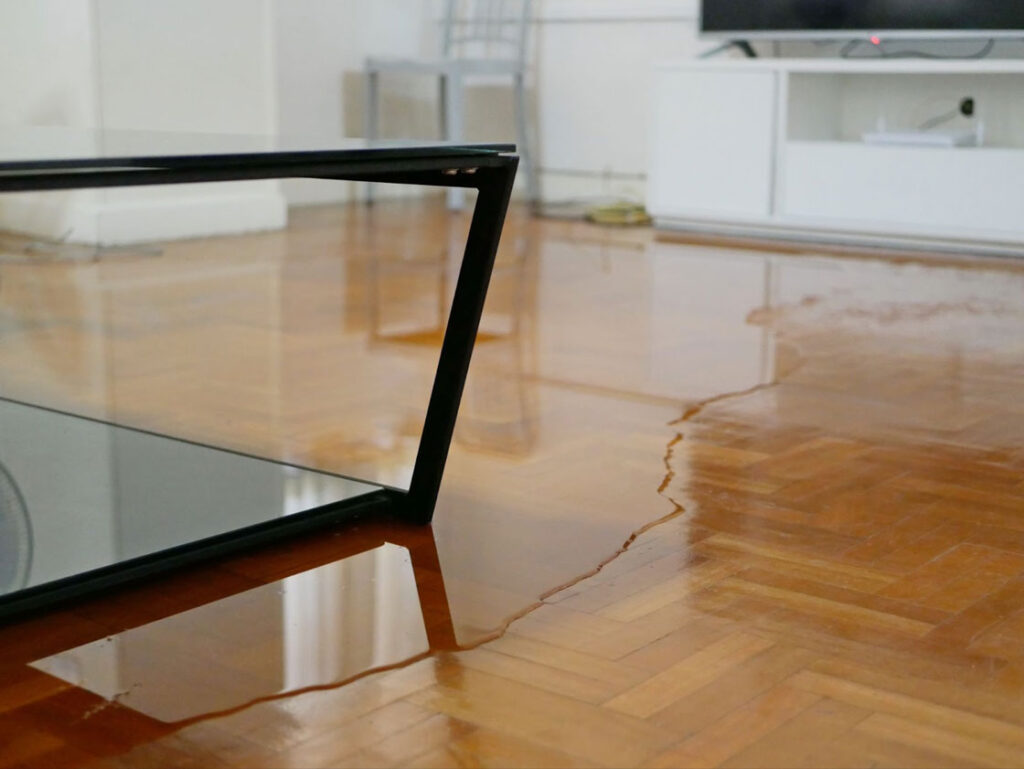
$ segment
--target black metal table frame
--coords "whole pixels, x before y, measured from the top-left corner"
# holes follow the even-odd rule
[[[261,523],[30,588],[0,598],[0,615],[7,616],[94,592],[113,585],[278,538],[360,514],[385,513],[415,524],[428,524],[432,519],[519,159],[512,145],[477,145],[478,152],[455,146],[451,155],[435,145],[422,152],[377,153],[373,150],[347,152],[348,158],[333,159],[304,152],[203,157],[161,157],[159,166],[138,167],[126,164],[110,167],[54,161],[52,167],[32,166],[0,172],[0,193],[293,178],[470,188],[478,191],[408,490],[384,488],[312,510]]]

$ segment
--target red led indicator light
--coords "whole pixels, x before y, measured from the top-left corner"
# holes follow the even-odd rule
[[[873,36],[870,38],[870,42],[874,45],[880,45],[881,41],[879,37],[877,36]]]

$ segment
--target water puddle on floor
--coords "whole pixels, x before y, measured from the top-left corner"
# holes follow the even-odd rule
[[[366,674],[411,661],[429,653],[430,647],[409,550],[391,543],[377,548],[36,661],[32,667],[167,724],[233,711],[245,705],[332,684],[337,685]]]
[[[1020,274],[864,260],[789,256],[657,243],[637,249],[551,242],[529,254],[500,298],[513,298],[510,331],[478,346],[431,538],[445,585],[426,586],[401,536],[382,546],[38,660],[33,667],[163,723],[180,724],[312,690],[338,688],[371,672],[407,664],[440,649],[469,648],[501,635],[511,622],[623,554],[642,533],[666,521],[714,525],[694,499],[694,478],[718,486],[748,448],[739,432],[721,447],[695,444],[696,422],[727,409],[730,415],[856,437],[866,426],[943,430],[973,420],[982,439],[999,427],[972,398],[991,384],[988,366],[1020,360],[1019,321],[1013,309],[1024,281]],[[424,339],[402,337],[386,353],[403,366],[418,372]],[[301,443],[299,457],[342,445],[342,438]],[[934,374],[941,387],[915,400],[913,386]],[[401,445],[388,423],[381,423],[381,447]],[[857,408],[837,407],[841,395],[854,392]],[[380,397],[403,405],[403,398],[381,389]],[[318,420],[309,434],[332,435]],[[336,415],[336,428],[353,420]],[[324,377],[332,388],[340,376]],[[865,367],[866,358],[885,365]]]

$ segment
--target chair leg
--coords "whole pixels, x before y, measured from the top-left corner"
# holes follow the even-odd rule
[[[521,166],[523,170],[527,187],[527,198],[529,203],[536,204],[540,202],[540,194],[539,183],[533,150],[529,136],[524,78],[522,74],[517,74],[515,78],[515,104],[518,152],[522,161]]]
[[[438,95],[438,105],[439,136],[442,141],[447,140],[449,135],[448,113],[447,100],[447,82],[448,78],[445,74],[441,74],[438,81],[439,88]]]
[[[372,141],[378,137],[379,123],[379,71],[367,69],[366,74],[366,85],[364,123],[365,138]],[[371,205],[374,201],[374,184],[369,182],[364,185],[365,202]]]
[[[442,77],[442,86],[444,93],[441,106],[444,113],[442,125],[445,129],[444,140],[452,142],[461,142],[463,138],[463,102],[462,79],[458,74],[448,73]],[[447,196],[447,203],[449,210],[462,210],[465,203],[465,191],[461,189],[449,189]]]

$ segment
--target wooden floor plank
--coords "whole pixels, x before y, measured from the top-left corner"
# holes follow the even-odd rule
[[[802,649],[790,646],[776,645],[753,657],[703,687],[680,699],[651,718],[652,722],[670,729],[681,738],[687,738],[698,733],[745,706],[814,661],[814,655]]]
[[[876,714],[857,725],[856,731],[878,736],[917,748],[935,750],[976,766],[1011,767],[1020,767],[1021,751],[1019,746],[1012,747],[996,744],[964,734],[952,734],[946,729],[920,724],[910,720],[886,714]]]
[[[656,232],[533,217],[514,205],[502,240],[433,526],[362,519],[0,625],[0,766],[562,766],[930,767],[1019,765],[1024,751],[1024,360],[1024,265],[1010,261],[793,253],[667,242]],[[411,466],[468,216],[434,199],[294,209],[285,231],[161,243],[162,253],[83,261],[26,259],[14,234],[0,240],[18,259],[0,259],[0,389],[4,395],[262,456],[401,485]],[[339,601],[340,582],[323,575],[384,541],[409,551],[421,607],[394,623],[395,583],[376,573],[373,590]],[[336,672],[368,650],[387,650],[422,620],[436,646],[408,664],[342,681]],[[174,678],[166,693],[196,717],[168,724],[131,707],[160,676]],[[233,629],[160,630],[163,619],[204,606]],[[246,622],[229,611],[231,597],[266,584],[273,601]],[[230,695],[255,681],[267,695],[212,713],[203,695]],[[131,641],[140,627],[158,635],[146,649]],[[27,665],[50,656],[52,676]]]
[[[623,718],[602,708],[467,669],[460,677],[457,687],[437,686],[411,696],[409,700],[422,707],[440,712],[486,729],[497,731],[604,766],[626,766],[637,765],[672,741],[672,735],[638,719]],[[560,728],[551,729],[556,722]]]
[[[771,646],[771,642],[761,637],[744,633],[733,633],[674,664],[643,682],[606,702],[604,707],[629,715],[646,718],[671,705],[684,696],[705,686],[730,669]]]
[[[825,748],[850,729],[870,716],[870,712],[842,702],[821,698],[778,726],[778,727],[717,765],[725,767],[772,767],[784,763],[790,766],[813,766],[813,756],[820,750]]]
[[[571,649],[548,645],[511,632],[487,645],[489,649],[526,660],[557,668],[617,687],[626,688],[637,683],[648,675],[641,667],[633,665],[628,658],[613,662],[603,658]]]
[[[790,688],[783,685],[772,689],[649,762],[649,766],[663,769],[679,766],[709,768],[717,766],[770,733],[811,706],[820,699],[818,695]]]
[[[797,688],[864,708],[898,717],[907,717],[956,734],[987,739],[994,742],[1016,746],[1020,750],[1024,750],[1024,727],[1008,722],[989,717],[976,715],[964,710],[939,705],[890,691],[866,686],[810,671],[802,671],[788,680],[789,684]]]

